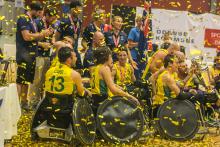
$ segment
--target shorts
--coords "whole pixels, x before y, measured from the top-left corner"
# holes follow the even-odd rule
[[[35,68],[36,62],[34,59],[34,62],[23,62],[25,61],[21,62],[17,62],[17,76],[16,83],[21,84],[28,84],[33,83],[35,72]]]

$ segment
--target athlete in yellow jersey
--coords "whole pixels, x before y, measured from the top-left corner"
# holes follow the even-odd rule
[[[174,54],[175,52],[180,50],[180,48],[178,44],[174,43],[172,44],[171,44],[169,48],[167,50],[161,49],[154,53],[152,57],[149,59],[146,67],[144,72],[142,76],[142,79],[149,79],[150,76],[156,72],[162,67],[163,67],[163,63],[164,57],[168,54]]]
[[[208,94],[202,94],[202,95],[198,93],[199,94],[194,95],[194,93],[187,92],[183,92],[178,86],[174,78],[174,73],[177,72],[178,66],[178,61],[176,57],[175,59],[175,56],[171,54],[168,54],[164,59],[164,68],[165,68],[163,72],[159,74],[159,75],[156,81],[156,93],[153,98],[153,104],[155,109],[153,110],[157,111],[158,107],[162,104],[169,98],[176,98],[184,100],[184,99],[188,99],[193,102],[198,101],[202,104],[209,103],[216,103],[217,106],[220,106],[220,100],[217,96],[216,94],[211,93],[210,95]],[[156,112],[154,112],[154,117],[156,114]]]
[[[127,86],[125,85],[129,85],[136,81],[135,75],[134,74],[134,70],[132,66],[128,63],[128,55],[126,50],[125,49],[120,51],[119,51],[117,56],[118,58],[118,62],[115,63],[113,68],[112,71],[112,75],[116,84],[122,87]]]
[[[58,56],[60,64],[56,65],[55,67],[51,67],[47,72],[46,74],[45,89],[46,93],[54,94],[59,95],[71,95],[75,92],[77,92],[80,96],[84,96],[86,91],[86,94],[90,94],[90,92],[83,87],[82,80],[80,74],[75,71],[71,68],[76,62],[76,54],[70,48],[66,47],[62,47],[58,52]]]
[[[156,81],[156,93],[153,98],[153,104],[156,105],[160,105],[164,103],[164,101],[168,99],[169,98],[174,98],[178,95],[180,91],[177,85],[176,84],[175,78],[175,74],[177,71],[178,67],[177,58],[173,57],[175,56],[173,55],[168,54],[165,58],[164,60],[164,64],[165,70],[161,73],[159,75]]]
[[[92,70],[91,85],[93,96],[92,96],[94,100],[94,105],[96,108],[100,105],[98,104],[107,98],[112,96],[112,94],[115,95],[119,96],[126,97],[138,104],[139,104],[138,100],[134,97],[127,93],[123,91],[118,87],[116,85],[113,80],[111,73],[111,70],[113,66],[113,62],[110,49],[107,47],[100,47],[95,50],[94,51],[94,56],[96,64],[96,65]]]
[[[169,98],[175,98],[176,96],[174,92],[175,91],[173,91],[165,84],[164,83],[164,77],[165,77],[169,74],[171,74],[167,72],[170,72],[166,70],[164,71],[159,75],[157,80],[156,81],[156,96],[155,94],[153,104],[156,105],[160,105],[164,103],[164,101],[168,99]],[[171,76],[174,80],[174,76],[172,75],[168,75]]]
[[[195,72],[196,68],[193,66],[191,66],[190,70],[187,65],[184,61],[180,61],[178,67],[178,73],[177,71],[178,75],[177,82],[178,85],[181,89],[185,89],[186,90],[190,88],[191,89],[193,89],[198,90],[199,86],[199,82],[198,82],[196,77],[195,76],[196,70]]]

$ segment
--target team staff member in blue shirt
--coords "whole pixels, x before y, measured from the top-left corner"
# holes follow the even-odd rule
[[[43,91],[45,76],[44,74],[46,73],[50,66],[50,57],[52,46],[52,38],[54,34],[50,36],[49,36],[38,42],[38,56],[36,59],[35,75],[33,83],[30,87],[29,94],[30,100],[30,104],[33,109],[35,109],[38,103],[43,96]],[[55,8],[49,7],[51,8],[46,8],[43,12],[42,10],[42,15],[37,19],[35,20],[38,30],[38,32],[40,32],[50,27],[54,29],[54,31],[57,30],[60,21],[58,20],[57,19],[57,12]]]
[[[140,34],[142,30],[142,18],[141,16],[137,16],[135,20],[136,20],[136,27],[135,27],[131,29],[129,34],[128,37],[128,45],[130,49],[131,55],[133,59],[138,65],[138,69],[135,70],[135,75],[137,79],[139,79],[141,75],[141,64],[144,63],[144,58],[143,60],[144,55],[144,51],[142,49],[138,48],[139,46]]]
[[[61,20],[60,25],[58,28],[57,32],[55,34],[55,41],[59,41],[64,39],[65,36],[69,36],[73,37],[75,42],[74,45],[74,51],[76,54],[77,58],[76,67],[77,69],[81,69],[83,68],[81,59],[80,55],[78,51],[78,42],[80,34],[80,32],[82,25],[82,20],[78,17],[81,15],[82,9],[82,4],[78,1],[72,1],[70,4],[70,14],[65,15]]]
[[[128,52],[128,58],[134,68],[136,68],[136,64],[132,59],[130,51],[128,48],[127,34],[123,31],[122,32],[123,19],[119,16],[114,16],[112,22],[112,31],[105,32],[105,39],[107,46],[111,49],[113,53],[112,57],[114,62],[118,60],[117,57],[118,51],[119,53],[119,48],[123,47],[127,48]]]
[[[18,92],[21,102],[21,107],[26,110],[29,109],[28,106],[28,102],[27,97],[28,87],[29,83],[32,83],[34,79],[36,57],[38,53],[38,41],[52,34],[54,30],[50,29],[47,29],[39,33],[35,24],[34,20],[38,15],[39,12],[43,10],[41,3],[37,2],[32,2],[29,7],[30,9],[24,14],[19,17],[17,21],[16,43],[16,59],[18,67],[17,70],[17,78],[16,80]]]
[[[92,16],[93,16],[93,21],[90,23],[89,24],[84,30],[82,35],[83,39],[82,41],[82,45],[84,49],[87,49],[92,46],[93,38],[94,33],[98,31],[104,33],[104,26],[106,19],[106,17],[105,10],[101,9],[96,9]]]
[[[89,72],[88,72],[91,67],[94,66],[93,57],[93,52],[94,48],[93,44],[94,40],[99,40],[99,38],[95,39],[93,37],[96,32],[100,32],[103,33],[104,31],[104,26],[106,19],[106,15],[104,10],[100,9],[96,9],[94,13],[93,14],[93,21],[85,28],[83,33],[82,36],[83,37],[82,41],[82,45],[85,50],[86,50],[85,57],[83,62],[84,68],[84,75],[85,77],[89,77],[90,76]]]
[[[107,32],[105,33],[106,43],[112,51],[113,53],[112,57],[114,62],[117,61],[117,52],[118,52],[120,47],[123,46],[125,46],[127,43],[127,36],[125,32],[121,30],[122,28],[123,23],[123,19],[119,16],[114,16],[112,22],[112,31]]]

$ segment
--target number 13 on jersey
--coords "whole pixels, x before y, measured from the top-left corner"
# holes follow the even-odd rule
[[[65,87],[64,86],[64,78],[60,76],[59,77],[53,76],[48,80],[51,82],[51,91],[62,92],[63,91]]]

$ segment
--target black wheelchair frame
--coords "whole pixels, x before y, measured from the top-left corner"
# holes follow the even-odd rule
[[[62,101],[63,99],[56,98],[50,97],[52,98],[45,98],[41,100],[37,107],[37,109],[33,117],[30,129],[31,135],[32,140],[47,139],[51,139],[63,141],[68,143],[72,145],[81,143],[87,145],[92,144],[95,138],[96,127],[95,120],[92,109],[86,99],[79,98],[75,98],[72,104],[69,99],[65,101],[59,103],[65,103],[71,107],[64,108],[59,111],[59,107],[54,106],[57,101]]]
[[[144,120],[144,127],[142,128],[148,128],[146,129],[151,130],[151,126],[153,126],[154,130],[155,131],[144,132],[141,129],[142,133],[138,132],[140,134],[137,138],[133,139],[131,139],[131,138],[126,141],[115,136],[112,137],[112,134],[109,134],[109,132],[104,132],[107,130],[102,130],[100,131],[103,136],[106,140],[111,142],[114,143],[119,143],[130,142],[135,140],[142,136],[143,137],[144,137],[157,133],[159,133],[162,138],[179,141],[184,141],[189,140],[194,138],[196,134],[200,134],[202,135],[200,139],[204,138],[206,134],[210,134],[211,133],[208,128],[210,125],[207,120],[207,116],[205,116],[205,106],[198,104],[194,104],[191,102],[187,100],[170,99],[168,100],[162,105],[160,107],[157,114],[157,118],[152,118],[153,114],[152,103],[152,98],[150,97],[143,99],[139,100],[145,102],[141,102],[142,108],[142,113]],[[177,110],[171,110],[173,111],[170,116],[164,116],[162,112],[164,111],[169,103],[170,103],[178,104],[179,107],[174,108]],[[131,94],[132,94],[137,97],[141,95],[141,90],[137,88],[137,89],[133,88]],[[216,119],[214,124],[211,124],[212,127],[216,127],[218,131],[220,127],[220,119]],[[178,109],[182,110],[187,109],[188,114],[192,113],[191,114],[191,116],[180,112],[174,112],[180,110]],[[164,126],[166,122],[169,129],[173,122],[174,125],[170,130],[166,130]],[[180,122],[177,121],[184,117],[188,118],[183,123],[182,119]],[[109,100],[107,100],[102,104],[106,106]],[[173,134],[172,133],[172,132],[175,128],[177,133]],[[102,105],[101,104],[100,109],[104,109]],[[97,117],[97,120],[100,121],[100,118]],[[212,108],[212,112],[214,113],[214,109]],[[100,126],[98,123],[98,127],[100,130]],[[182,132],[184,128],[185,132]],[[166,131],[171,131],[171,133],[170,133]],[[179,115],[180,116],[175,116],[175,115]],[[163,121],[163,117],[165,117],[164,119]],[[102,114],[97,114],[100,115]]]
[[[205,119],[204,106],[195,105],[191,102],[187,100],[170,99],[165,102],[159,109],[157,115],[159,119],[153,119],[152,100],[151,96],[149,94],[150,89],[148,89],[148,96],[140,99],[141,106],[137,107],[134,103],[125,98],[119,97],[108,98],[101,103],[98,109],[96,119],[92,113],[92,109],[89,103],[85,100],[80,100],[75,102],[73,108],[70,113],[71,113],[72,126],[62,131],[67,132],[66,138],[63,139],[45,136],[41,136],[41,138],[58,139],[72,143],[76,138],[83,144],[92,144],[95,138],[96,130],[96,126],[104,139],[110,142],[115,143],[126,143],[134,141],[147,136],[155,134],[156,132],[160,134],[162,138],[179,141],[183,141],[193,139],[196,134],[201,134],[203,135],[201,139],[203,139],[205,135],[209,133],[208,128],[207,122]],[[47,111],[41,109],[45,104],[45,99],[43,99],[38,106],[37,110],[33,118],[31,126],[31,131],[32,139],[35,140],[39,138],[39,133],[37,127],[45,127],[45,124],[42,124],[42,121],[48,118],[42,118],[38,116]],[[146,92],[146,90],[142,90],[133,88],[133,93],[136,97],[141,95],[141,92]],[[218,128],[220,127],[219,120],[216,120],[216,124],[212,125]],[[151,130],[151,126],[153,126],[153,132],[147,131],[145,133],[144,129]],[[82,113],[82,110],[86,110],[90,113]],[[53,129],[56,130],[56,127],[50,127],[49,131]],[[176,107],[168,106],[175,103]],[[199,132],[201,126],[205,129]],[[124,112],[125,110],[131,113]]]

